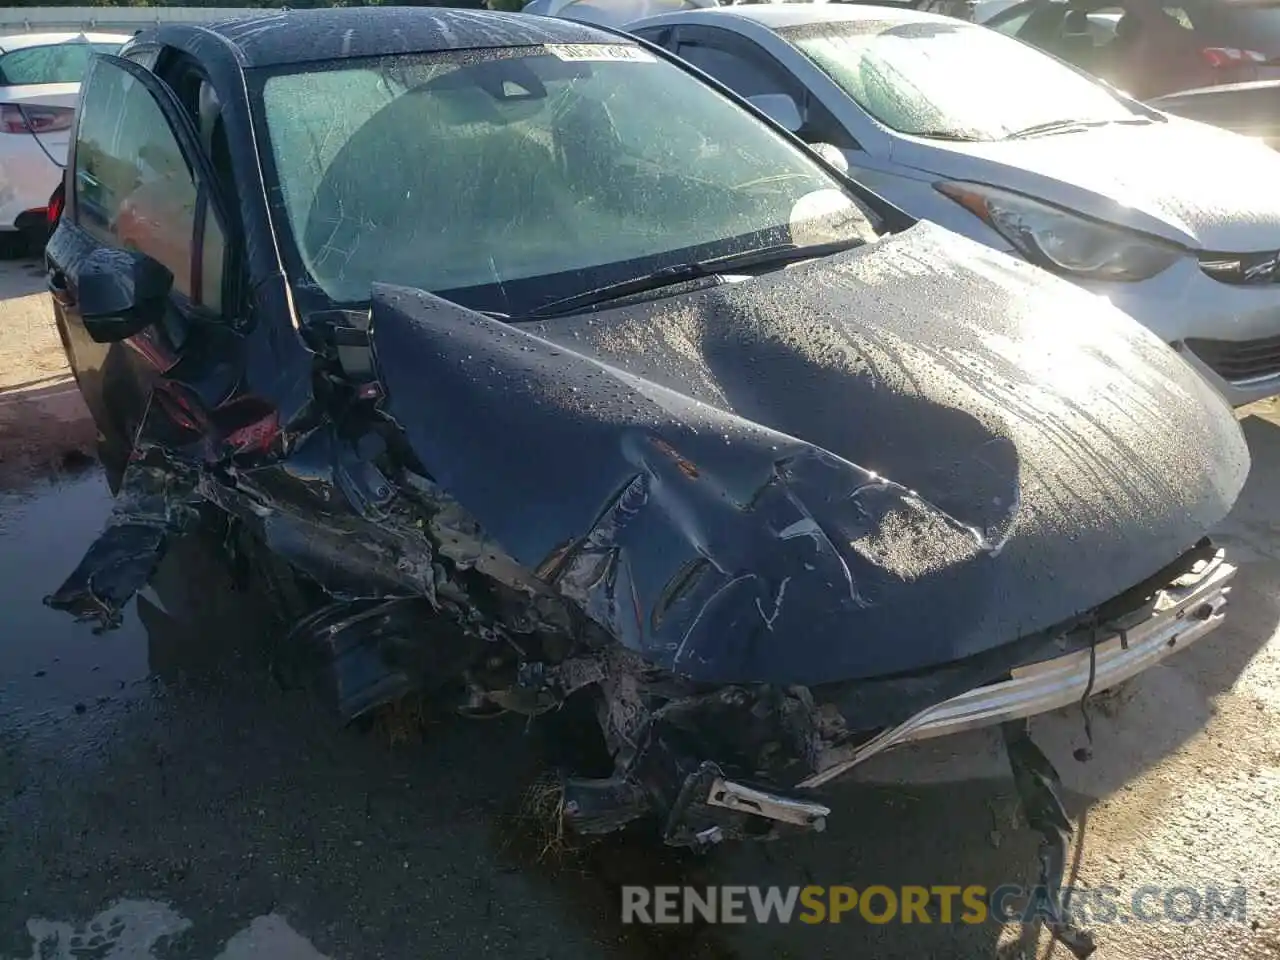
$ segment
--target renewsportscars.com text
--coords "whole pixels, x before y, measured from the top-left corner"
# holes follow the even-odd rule
[[[1010,884],[992,888],[980,885],[886,886],[816,886],[621,887],[623,923],[660,924],[704,923],[817,924],[845,922],[927,924],[1028,923],[1052,918],[1047,889]],[[1245,922],[1248,891],[1243,887],[1146,886],[1125,890],[1114,887],[1062,888],[1063,912],[1076,924]]]

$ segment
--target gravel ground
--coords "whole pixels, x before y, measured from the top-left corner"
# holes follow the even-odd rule
[[[884,755],[839,788],[828,832],[782,844],[735,847],[696,861],[627,840],[544,854],[519,817],[521,796],[536,773],[535,741],[519,723],[432,722],[421,728],[338,729],[324,704],[271,669],[259,610],[228,589],[200,543],[187,545],[162,568],[155,591],[127,611],[125,628],[101,637],[39,603],[74,565],[109,509],[101,474],[78,455],[94,435],[67,381],[37,274],[27,264],[0,267],[0,713],[0,960],[51,958],[239,960],[434,956],[527,958],[1044,957],[1051,948],[1015,927],[927,924],[638,928],[619,924],[619,884],[985,884],[1028,881],[1035,875],[1035,838],[1018,825],[1007,768],[992,736],[976,734]],[[1092,760],[1072,759],[1085,737],[1078,710],[1038,719],[1033,733],[1063,774],[1076,833],[1072,872],[1079,886],[1114,885],[1123,902],[1142,887],[1247,887],[1246,920],[1100,924],[1100,958],[1250,958],[1280,955],[1280,696],[1280,504],[1280,413],[1263,405],[1243,421],[1255,461],[1249,486],[1217,536],[1241,567],[1225,627],[1103,701],[1095,715]]]

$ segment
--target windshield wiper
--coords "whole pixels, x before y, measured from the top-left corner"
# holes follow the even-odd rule
[[[1057,133],[1065,133],[1086,129],[1097,124],[1086,121],[1069,119],[1067,120],[1055,120],[1033,125],[1009,134],[1006,139],[1013,140]]]
[[[862,245],[864,238],[851,238],[846,240],[802,246],[786,243],[721,257],[687,262],[661,268],[646,274],[548,302],[518,319],[527,320],[569,313],[604,302],[684,282],[731,272],[826,256]]]
[[[939,140],[963,142],[976,142],[980,138],[948,130],[925,130],[923,131],[909,131],[909,135],[923,138]]]
[[[1136,115],[1125,119],[1084,120],[1077,119],[1059,120],[1038,124],[1013,132],[1005,138],[1009,140],[1021,139],[1050,134],[1075,132],[1087,129],[1111,125],[1139,125],[1157,122],[1156,118]]]

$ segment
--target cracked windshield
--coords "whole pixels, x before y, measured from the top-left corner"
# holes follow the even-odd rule
[[[710,87],[635,45],[553,46],[475,54],[389,57],[331,69],[275,75],[264,82],[263,106],[288,217],[302,270],[336,303],[367,301],[374,280],[441,292],[468,306],[517,315],[547,299],[546,290],[588,290],[662,267],[787,243],[810,245],[875,236],[863,210],[823,169],[745,111],[730,109]],[[386,163],[386,157],[414,157],[413,163]]]

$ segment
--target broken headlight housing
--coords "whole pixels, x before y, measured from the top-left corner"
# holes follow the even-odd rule
[[[935,185],[939,192],[960,204],[992,227],[1031,262],[1057,273],[1079,278],[1130,282],[1148,279],[1171,266],[1183,253],[1181,248],[1125,229],[1104,224],[1008,191],[974,184],[949,182]]]

